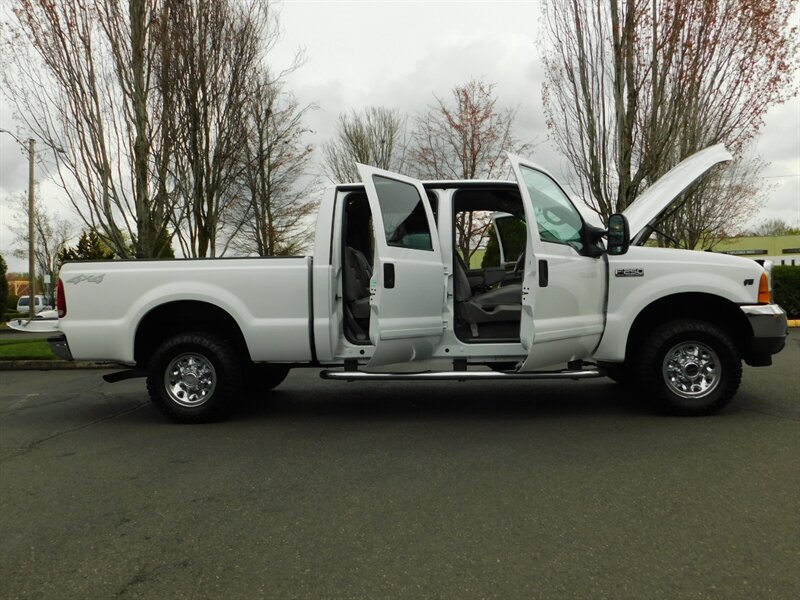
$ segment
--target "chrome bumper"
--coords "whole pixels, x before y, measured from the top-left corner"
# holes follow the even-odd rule
[[[749,350],[744,357],[747,363],[753,366],[767,366],[771,364],[771,355],[778,353],[783,349],[788,332],[788,321],[786,313],[779,305],[770,304],[768,305],[754,305],[742,306],[741,309],[747,317],[753,330],[753,337],[750,342]]]

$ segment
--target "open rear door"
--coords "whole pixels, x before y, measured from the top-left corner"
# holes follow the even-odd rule
[[[373,226],[375,234],[375,262],[370,287],[370,340],[376,347],[368,367],[430,358],[444,331],[443,311],[446,294],[446,280],[435,220],[426,192],[419,181],[390,172],[359,164],[358,169],[365,187],[373,217]]]

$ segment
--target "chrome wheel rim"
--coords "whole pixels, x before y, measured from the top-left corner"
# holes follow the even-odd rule
[[[174,358],[167,367],[164,378],[165,390],[172,401],[184,407],[196,407],[205,403],[212,395],[216,386],[217,378],[214,366],[206,357],[195,353],[185,353]]]
[[[702,398],[713,392],[719,384],[721,377],[721,366],[719,358],[713,349],[706,345],[698,342],[691,341],[678,343],[670,349],[666,354],[663,361],[662,372],[663,377],[670,390],[681,397],[691,399]]]

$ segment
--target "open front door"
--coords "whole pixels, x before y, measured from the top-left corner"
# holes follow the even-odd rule
[[[519,157],[509,156],[522,196],[526,218],[528,224],[523,283],[520,340],[529,355],[519,370],[530,371],[590,356],[601,338],[605,323],[604,309],[607,283],[605,259],[589,239],[587,227],[578,211],[558,184],[542,169]]]
[[[435,220],[425,191],[419,181],[390,172],[359,164],[358,168],[367,194],[372,214],[375,237],[375,255],[372,278],[370,282],[370,316],[369,337],[376,348],[368,367],[430,358],[444,331],[443,310],[446,292],[446,280]]]

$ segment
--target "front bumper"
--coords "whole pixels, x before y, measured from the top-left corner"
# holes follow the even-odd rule
[[[741,309],[745,314],[749,321],[753,331],[753,336],[750,341],[749,347],[744,357],[746,362],[752,366],[767,366],[772,364],[771,356],[783,350],[788,333],[788,321],[786,313],[778,304],[764,305],[741,306]]]
[[[59,359],[72,361],[73,359],[65,334],[60,335],[47,338],[51,350]]]

